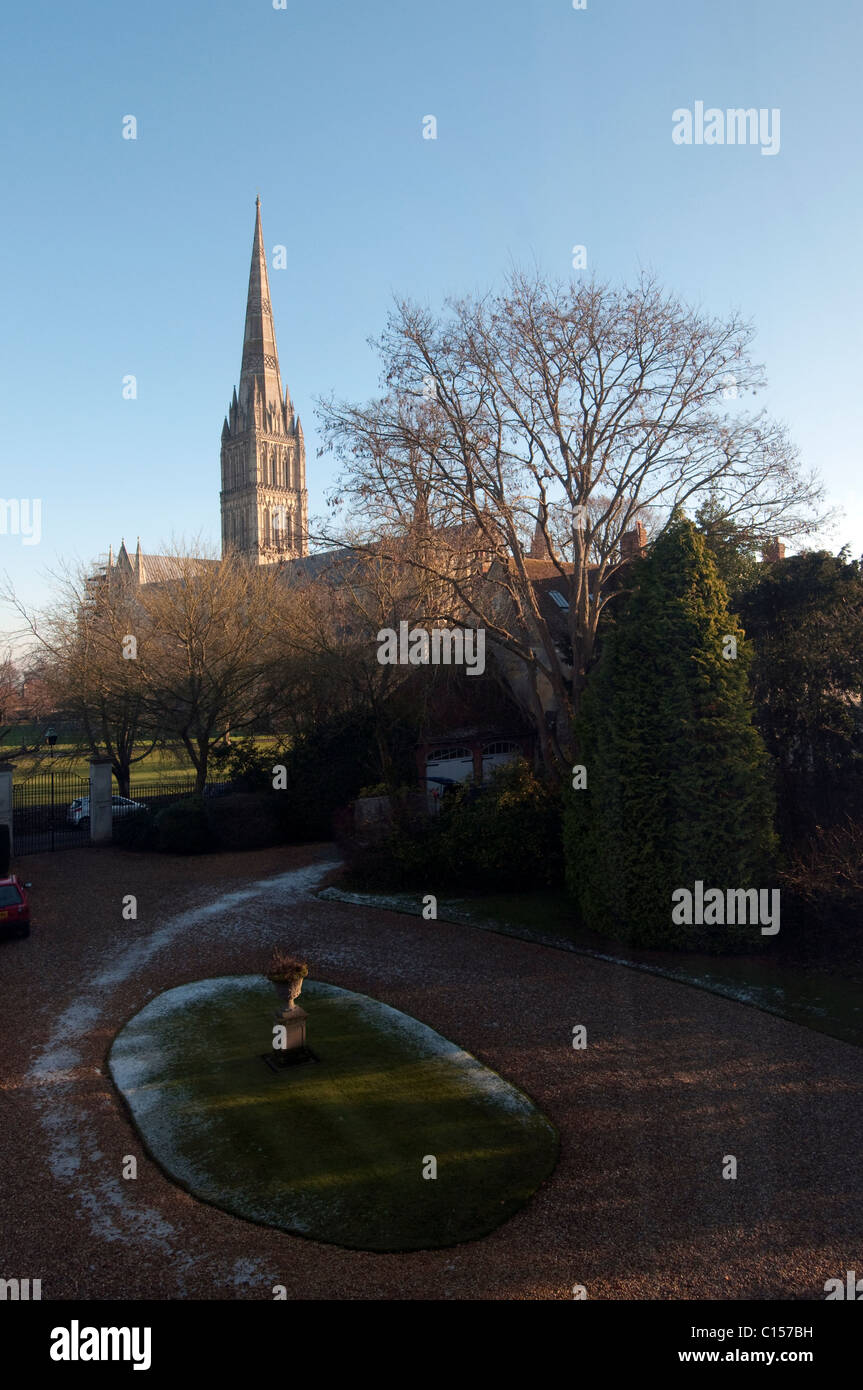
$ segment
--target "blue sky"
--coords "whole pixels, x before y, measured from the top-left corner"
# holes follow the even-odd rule
[[[863,552],[860,452],[863,394],[860,383],[861,237],[859,63],[863,25],[859,0],[725,0],[591,0],[578,12],[569,0],[364,0],[289,0],[281,11],[268,0],[149,0],[142,5],[19,6],[4,15],[0,83],[3,136],[0,496],[42,499],[42,543],[0,534],[0,563],[27,601],[39,603],[60,557],[90,559],[124,538],[155,551],[173,535],[219,541],[219,447],[222,418],[238,375],[256,192],[262,197],[266,244],[288,247],[288,268],[269,272],[282,370],[306,429],[310,511],[320,511],[332,469],[316,455],[315,397],[365,398],[377,388],[377,362],[366,341],[381,330],[393,292],[439,304],[446,295],[496,285],[512,262],[570,276],[573,244],[587,245],[589,270],[606,279],[630,279],[647,266],[670,288],[718,315],[739,309],[757,325],[756,355],[768,371],[767,409],[787,423],[806,463],[822,471],[832,501],[847,513],[828,543]],[[750,146],[676,146],[671,139],[673,109],[708,106],[781,109],[781,149],[773,158]],[[138,379],[138,400],[121,399],[126,374]],[[137,118],[138,140],[122,139],[123,116]],[[422,139],[422,119],[437,117],[438,140]]]

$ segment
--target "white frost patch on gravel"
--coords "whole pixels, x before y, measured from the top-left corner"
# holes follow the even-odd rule
[[[147,938],[119,948],[94,976],[81,984],[79,995],[54,1023],[49,1037],[34,1058],[27,1075],[33,1090],[34,1104],[48,1139],[50,1168],[54,1178],[74,1183],[78,1209],[88,1216],[93,1233],[108,1241],[134,1240],[170,1253],[182,1292],[186,1290],[184,1272],[190,1268],[194,1258],[178,1248],[176,1232],[155,1208],[143,1207],[129,1194],[127,1184],[113,1171],[108,1170],[90,1128],[88,1113],[77,1098],[79,1082],[73,1071],[82,1064],[82,1055],[75,1047],[104,1016],[106,994],[139,972],[146,963],[187,931],[214,920],[235,934],[249,923],[245,914],[235,915],[237,910],[261,898],[288,903],[304,898],[339,861],[325,861],[259,881],[172,917]],[[205,991],[211,982],[203,981],[198,986]]]
[[[419,916],[422,908],[422,895],[361,893],[329,887],[321,892],[318,897],[323,900],[337,901],[360,906],[371,907]]]
[[[81,1162],[80,1147],[76,1133],[67,1129],[65,1116],[61,1111],[43,1116],[41,1121],[51,1137],[49,1160],[52,1176],[59,1180],[70,1180],[79,1170]]]
[[[267,1275],[263,1266],[258,1260],[242,1258],[235,1262],[231,1281],[234,1288],[238,1289],[265,1286],[270,1292],[280,1282],[278,1278],[273,1278]]]
[[[279,902],[293,902],[305,896],[325,874],[338,866],[338,861],[325,861],[253,883],[249,888],[222,894],[213,901],[188,910],[169,920],[149,937],[125,948],[114,963],[106,967],[92,982],[97,989],[109,988],[126,980],[176,937],[190,928],[198,927],[212,920],[221,920],[234,931],[243,924],[243,918],[230,917],[234,909],[260,898],[269,898]]]
[[[74,1071],[83,1063],[81,1053],[67,1046],[59,1045],[51,1049],[46,1049],[33,1066],[30,1075],[39,1079],[42,1084],[52,1083],[72,1078]]]

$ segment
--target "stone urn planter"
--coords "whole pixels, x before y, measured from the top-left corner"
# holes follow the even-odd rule
[[[296,1009],[296,1001],[302,990],[304,976],[299,975],[283,979],[279,978],[271,979],[279,996],[287,1005],[286,1012]]]
[[[284,1007],[274,1013],[274,1017],[279,1027],[279,1040],[278,1050],[282,1055],[283,1063],[306,1052],[306,1012],[297,1002],[305,979],[308,974],[308,965],[278,948],[273,953],[265,975],[275,987]]]

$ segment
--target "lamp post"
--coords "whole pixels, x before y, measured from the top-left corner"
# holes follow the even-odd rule
[[[50,847],[52,852],[55,847],[54,841],[55,827],[55,789],[53,764],[54,752],[54,747],[57,741],[57,735],[52,726],[46,730],[45,738],[50,750],[51,764],[50,780],[51,794],[50,833],[51,840]]]

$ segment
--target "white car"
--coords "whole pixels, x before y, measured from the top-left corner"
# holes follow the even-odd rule
[[[74,800],[70,805],[67,814],[67,823],[77,826],[90,823],[90,799],[87,797]],[[142,804],[115,794],[112,798],[112,817],[116,819],[147,808]]]

